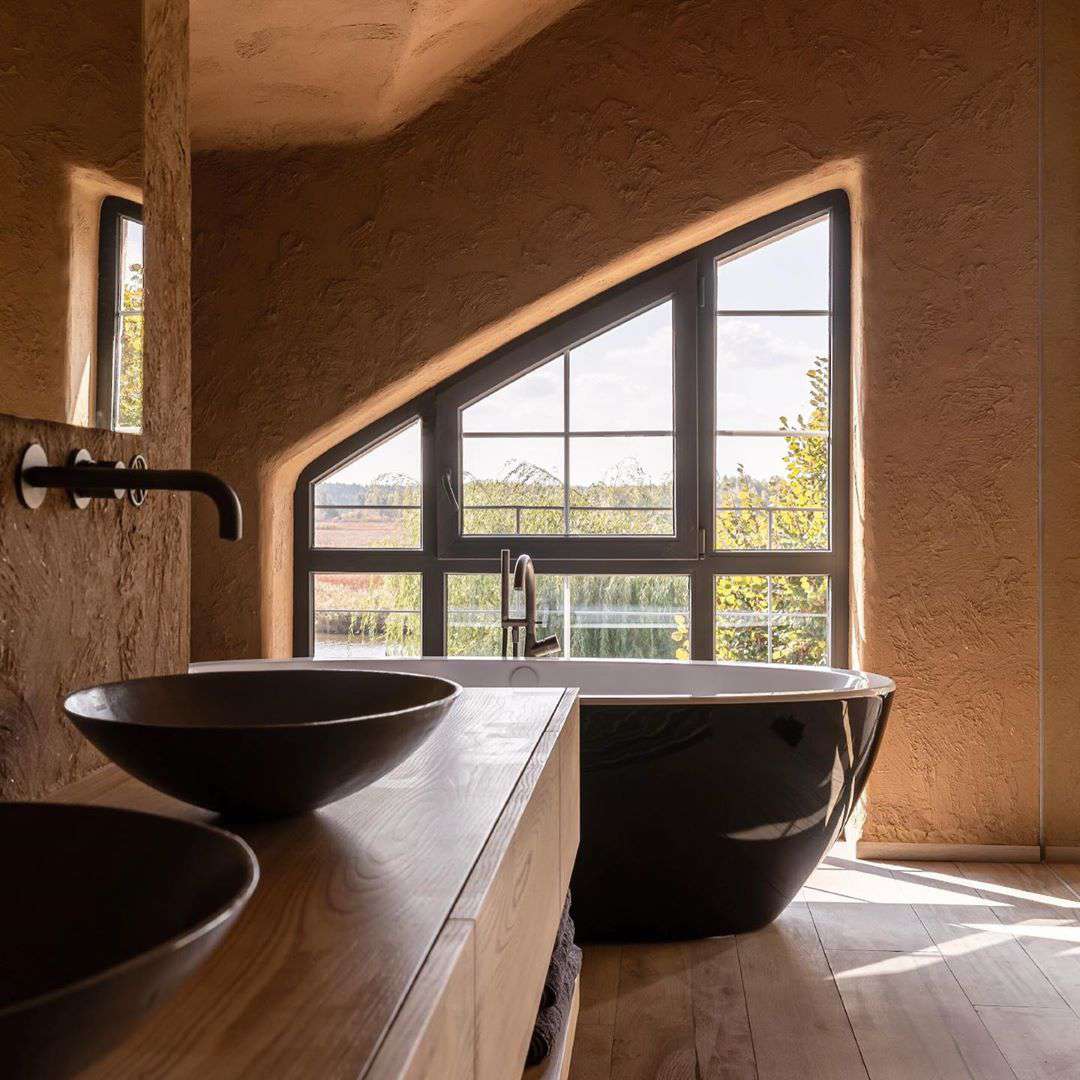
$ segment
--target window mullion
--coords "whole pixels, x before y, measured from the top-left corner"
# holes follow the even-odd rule
[[[423,571],[422,576],[421,612],[422,654],[429,656],[446,656],[446,622],[445,575],[441,568],[436,566]]]
[[[563,419],[564,463],[563,486],[563,532],[565,536],[570,536],[570,441],[569,437],[570,425],[570,394],[571,390],[570,375],[570,354],[568,349],[563,355],[563,390],[564,402]]]

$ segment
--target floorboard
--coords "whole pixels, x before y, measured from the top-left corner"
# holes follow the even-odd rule
[[[581,1009],[570,1080],[1021,1080],[1080,1080],[1080,868],[1022,864],[860,862],[834,851],[777,921],[756,933],[684,943],[587,947],[581,983]]]
[[[1039,968],[1062,998],[1076,1012],[1080,1014],[1080,902],[1070,888],[1046,864],[960,864],[960,870],[967,880],[977,882],[981,896],[997,901],[988,909],[1008,931]]]
[[[624,1080],[696,1080],[696,1060],[688,962],[688,946],[682,942],[645,946],[622,946],[620,957],[619,990],[612,1055],[612,1075]]]
[[[856,863],[828,858],[816,869],[804,889],[804,896],[809,906],[824,949],[856,949],[912,952],[931,947],[933,943],[911,906],[900,896],[901,888],[886,868],[863,869]]]
[[[733,936],[689,942],[689,967],[695,1046],[699,1080],[757,1080],[757,1071],[736,940]]]
[[[828,952],[832,971],[861,1050],[871,1080],[913,1080],[919,1078],[942,1080],[1014,1080],[1014,1075],[993,1038],[939,954],[926,952],[916,954],[842,950]]]
[[[737,943],[759,1080],[788,1080],[811,1076],[818,1080],[854,1080],[867,1074],[807,905],[796,901],[769,927],[737,938]]]
[[[1020,1008],[981,1007],[977,1010],[984,1023],[1002,1050],[1019,1080],[1076,1080],[1080,1075],[1080,1017],[1058,1011]]]
[[[1066,1003],[1043,972],[994,913],[993,907],[1002,901],[982,896],[953,864],[912,864],[893,869],[894,876],[907,881],[918,890],[909,894],[914,910],[967,997],[974,1005],[1050,1008],[1060,1008]]]
[[[580,985],[580,1001],[577,1030],[571,1060],[569,1080],[610,1080],[611,1066],[619,985],[620,946],[598,946],[586,947],[584,953]]]

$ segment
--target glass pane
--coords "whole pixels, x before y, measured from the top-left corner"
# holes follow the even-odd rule
[[[380,548],[419,548],[422,542],[421,533],[422,486],[421,481],[421,423],[415,422],[354,458],[317,483],[314,490],[315,514],[314,540],[317,547]]]
[[[717,306],[720,311],[829,310],[829,220],[827,214],[810,223],[796,228],[762,244],[717,262]]]
[[[829,431],[829,316],[717,317],[716,364],[716,427],[721,430],[818,430]]]
[[[812,575],[774,575],[772,579],[771,594],[772,610],[779,612],[826,616],[828,612],[829,590],[829,580],[826,576]]]
[[[672,534],[674,530],[673,507],[673,463],[674,441],[672,436],[614,437],[572,436],[570,440],[570,486],[571,530],[576,533],[616,535]],[[635,509],[648,508],[662,513],[635,513]]]
[[[122,216],[120,223],[118,322],[114,347],[114,370],[115,386],[113,427],[117,430],[137,434],[142,429],[143,407],[144,266],[143,261],[143,224],[138,221]]]
[[[673,359],[672,304],[667,301],[604,332],[570,352],[570,428],[575,431],[673,430]]]
[[[463,440],[464,506],[473,509],[464,511],[464,533],[518,533],[518,511],[552,508],[559,514],[522,516],[520,529],[533,528],[551,533],[563,531],[561,509],[563,502],[564,442],[561,437],[483,438],[465,436]],[[486,514],[477,515],[476,508],[482,508]]]
[[[498,574],[447,574],[446,578],[447,600],[447,656],[497,656],[501,654],[500,585]],[[562,635],[562,577],[557,575],[537,575],[538,636]],[[511,613],[516,616],[523,615],[524,594],[516,593],[511,596]]]
[[[463,508],[463,527],[465,535],[560,535],[564,534],[562,509],[532,509],[517,507],[503,507],[488,509]]]
[[[117,352],[115,365],[116,391],[115,406],[116,410],[115,429],[124,432],[139,433],[142,427],[144,328],[144,318],[142,314],[127,313],[120,316],[120,330],[117,340]],[[139,284],[137,299],[127,296],[132,303],[142,304],[142,288]]]
[[[325,573],[314,575],[315,657],[326,658],[417,656],[421,654],[421,575],[417,573]]]
[[[122,296],[121,308],[125,311],[143,312],[143,222],[124,217],[121,221],[121,261],[120,265]]]
[[[562,432],[564,428],[564,391],[563,360],[561,356],[521,376],[462,410],[461,419],[463,432]]]
[[[673,511],[668,508],[663,510],[623,508],[616,510],[570,509],[570,533],[580,536],[627,536],[672,535],[674,531]]]
[[[716,447],[716,548],[720,550],[820,550],[828,548],[828,439],[823,436],[717,436]]]
[[[828,663],[829,641],[829,578],[821,575],[722,575],[715,578],[715,659],[722,661],[741,661],[820,665]]]
[[[347,507],[343,508],[316,507],[314,521],[314,544],[320,548],[377,549],[414,549],[420,547],[421,531],[421,511],[416,509],[381,508],[377,509]]]
[[[824,616],[774,615],[772,629],[771,662],[804,665],[823,665],[827,663],[828,645],[828,619]]]
[[[688,577],[679,575],[636,575],[615,574],[611,575],[569,575],[570,615],[570,654],[575,657],[608,658],[689,659],[690,586]]]
[[[768,577],[757,575],[729,575],[716,577],[715,659],[721,661],[767,662],[769,641]]]

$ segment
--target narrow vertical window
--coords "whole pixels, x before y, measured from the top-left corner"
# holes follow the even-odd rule
[[[144,292],[143,234],[142,209],[137,203],[115,197],[107,197],[102,204],[99,225],[98,332],[95,417],[98,426],[124,432],[139,433],[143,426]]]
[[[825,215],[750,249],[716,261],[716,335],[715,380],[716,546],[717,550],[810,551],[829,549],[830,356],[829,215]]]

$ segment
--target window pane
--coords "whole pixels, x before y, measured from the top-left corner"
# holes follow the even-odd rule
[[[417,573],[326,573],[314,575],[315,639],[314,655],[319,658],[419,656],[421,652],[421,575]]]
[[[563,361],[561,356],[521,376],[462,410],[461,419],[463,432],[562,432],[565,427]]]
[[[114,426],[116,430],[135,433],[141,432],[143,416],[144,271],[143,258],[143,224],[137,220],[121,217],[120,222],[120,250],[119,254],[120,288],[118,322],[114,348],[115,408]]]
[[[717,317],[716,362],[716,427],[721,430],[818,430],[829,431],[829,316]]]
[[[538,575],[538,636],[559,635],[564,656],[569,635],[570,656],[591,658],[689,659],[690,584],[685,575],[543,575]],[[499,655],[501,649],[499,577],[495,574],[447,574],[447,655]],[[524,599],[520,592],[511,596],[511,613],[522,616]],[[565,588],[571,604],[569,620],[564,619],[563,598]]]
[[[828,439],[823,436],[718,436],[716,443],[716,548],[720,550],[820,550],[828,548]]]
[[[672,304],[667,301],[604,332],[570,352],[570,427],[575,431],[673,430],[673,359]]]
[[[688,577],[680,575],[637,575],[614,574],[610,575],[569,575],[570,614],[570,654],[575,657],[608,658],[689,659],[690,586]]]
[[[144,315],[128,313],[121,316],[117,342],[118,352],[115,365],[117,383],[116,390],[116,430],[132,433],[140,433],[142,426],[144,329]],[[139,289],[141,303],[141,285]]]
[[[122,309],[126,311],[143,311],[143,223],[131,218],[121,217],[121,268]]]
[[[717,262],[717,306],[720,311],[829,310],[829,217],[825,215],[808,224],[798,227],[762,244]]]
[[[314,513],[315,546],[323,548],[374,549],[414,549],[420,547],[421,525],[421,511],[417,509],[326,508],[316,506]]]
[[[769,662],[769,621],[768,578],[760,575],[732,575],[716,577],[715,660],[727,661]]]
[[[785,575],[722,575],[715,578],[715,658],[721,661],[743,661],[820,665],[828,663],[829,643],[829,580],[827,576]]]
[[[316,547],[378,549],[383,548],[419,548],[421,544],[421,425],[418,420],[356,457],[315,485],[315,508],[314,541]]]
[[[447,611],[447,656],[497,656],[501,654],[500,597],[500,583],[498,574],[447,574],[446,579]],[[562,635],[562,580],[560,576],[537,575],[538,633],[542,637],[554,633]],[[516,616],[523,615],[524,594],[516,593],[511,596],[511,613]]]
[[[617,535],[670,535],[674,532],[673,503],[673,467],[674,439],[670,436],[620,437],[573,436],[570,440],[570,485],[571,531],[575,533]]]
[[[463,440],[464,499],[464,530],[466,534],[515,533],[529,528],[545,533],[563,532],[561,508],[563,504],[564,441],[562,437],[484,438],[465,436]],[[527,515],[525,511],[549,507],[549,513]],[[521,512],[521,530],[517,526]]]

